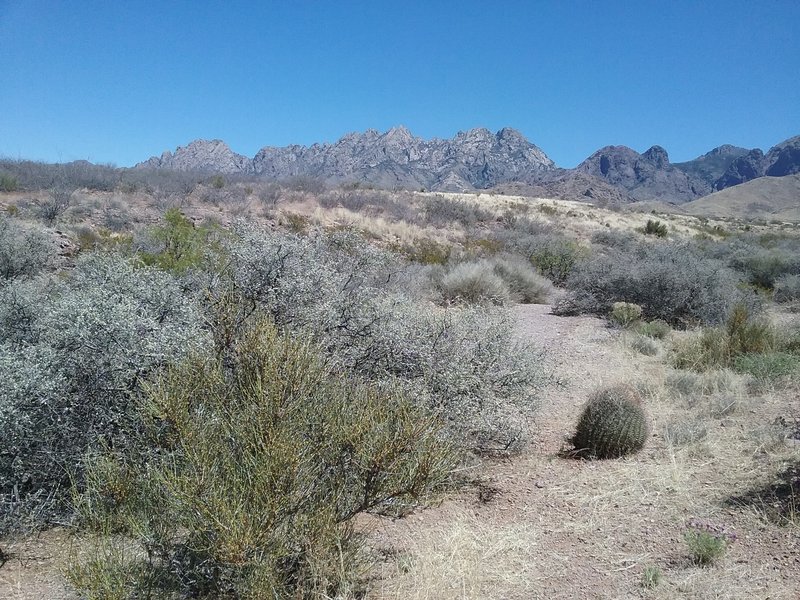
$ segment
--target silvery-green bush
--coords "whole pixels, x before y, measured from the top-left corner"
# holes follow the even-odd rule
[[[308,237],[259,230],[250,226],[239,226],[234,236],[227,241],[227,270],[209,284],[211,302],[219,302],[227,295],[235,296],[236,321],[261,312],[270,315],[279,326],[310,334],[336,364],[371,381],[398,383],[413,391],[418,399],[439,411],[451,425],[451,431],[473,449],[516,448],[522,439],[521,414],[530,414],[535,406],[535,393],[544,380],[541,355],[512,336],[512,315],[503,307],[440,307],[405,292],[413,287],[407,267],[393,255],[369,245],[359,236],[348,232]]]
[[[52,260],[54,253],[53,243],[45,232],[36,227],[22,224],[18,221],[0,215],[0,287],[15,279],[32,277],[42,271]]]
[[[5,298],[14,298],[0,310],[0,498],[3,527],[26,526],[59,519],[68,513],[65,505],[71,484],[80,484],[82,455],[91,447],[124,445],[132,433],[129,420],[140,381],[162,366],[180,358],[203,339],[200,314],[169,274],[138,266],[121,256],[92,254],[81,259],[70,274],[64,278],[25,287],[16,283],[2,291]],[[24,326],[12,316],[26,314]]]
[[[557,312],[564,314],[592,313],[603,314],[616,302],[634,303],[642,307],[646,319],[660,319],[673,324],[684,324],[696,322],[707,324],[717,324],[725,321],[734,306],[739,302],[755,307],[755,297],[739,288],[740,278],[720,261],[705,257],[691,244],[663,242],[659,243],[642,243],[629,251],[611,249],[596,253],[588,260],[578,265],[566,282],[569,293],[556,307]]]

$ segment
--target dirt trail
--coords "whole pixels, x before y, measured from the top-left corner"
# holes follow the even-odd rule
[[[589,317],[557,317],[544,305],[516,306],[518,335],[546,349],[560,383],[545,391],[531,446],[521,457],[488,463],[481,474],[482,486],[404,520],[379,523],[372,541],[388,555],[382,579],[375,584],[371,597],[396,599],[485,598],[497,599],[744,598],[797,599],[800,595],[797,531],[764,524],[757,515],[721,507],[726,493],[719,480],[731,479],[735,468],[752,480],[752,459],[735,455],[717,465],[713,456],[702,456],[705,446],[683,452],[668,448],[659,432],[676,409],[657,405],[658,399],[648,399],[654,433],[644,451],[634,457],[619,460],[588,462],[557,457],[588,394],[599,386],[621,382],[664,381],[664,359],[633,353],[601,319]],[[730,526],[755,531],[732,546],[723,563],[711,569],[695,568],[688,559],[683,534],[686,520],[694,516],[711,517]],[[644,568],[656,565],[666,580],[653,590],[645,590],[640,583]]]

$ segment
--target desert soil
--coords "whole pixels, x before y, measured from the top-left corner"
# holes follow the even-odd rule
[[[459,497],[405,519],[377,523],[371,540],[385,555],[381,578],[373,584],[372,598],[421,599],[467,598],[548,599],[687,598],[800,599],[800,532],[796,526],[779,526],[765,519],[761,507],[733,506],[727,500],[771,479],[775,463],[798,456],[796,450],[768,438],[774,418],[800,412],[796,396],[770,392],[722,419],[711,418],[695,407],[691,414],[707,421],[708,439],[682,448],[670,448],[663,436],[664,426],[691,411],[664,393],[665,356],[648,357],[630,350],[622,336],[594,317],[555,317],[546,305],[517,306],[518,334],[547,349],[561,383],[546,390],[529,449],[521,457],[487,463],[479,474],[482,484],[464,491]],[[583,403],[594,388],[620,382],[643,385],[654,432],[644,451],[632,458],[591,462],[558,457]],[[739,537],[719,563],[705,568],[692,565],[683,536],[690,518],[702,518],[735,531]],[[652,590],[641,586],[643,571],[652,565],[662,572],[662,582]]]
[[[764,392],[748,400],[732,414],[714,418],[700,403],[689,406],[664,392],[665,356],[647,357],[630,350],[625,337],[594,317],[554,317],[547,305],[517,306],[518,335],[547,350],[557,381],[546,389],[533,431],[533,442],[521,456],[487,461],[473,476],[481,482],[436,506],[400,519],[375,518],[371,524],[370,545],[383,557],[369,586],[369,599],[550,599],[685,598],[800,599],[800,532],[796,525],[780,526],[766,519],[763,505],[731,505],[729,499],[770,483],[780,463],[798,462],[799,451],[771,426],[775,419],[800,414],[797,395],[783,390]],[[558,456],[583,403],[594,388],[622,381],[643,386],[654,433],[644,450],[636,456],[612,461],[581,461]],[[54,530],[33,539],[2,543],[10,558],[0,570],[0,598],[66,600],[74,597],[63,586],[59,573],[70,544],[64,531]],[[718,564],[705,568],[692,565],[683,536],[688,519],[702,518],[736,531],[738,538]],[[705,440],[672,448],[662,434],[667,423],[689,418],[702,420],[709,432]],[[662,582],[652,590],[641,586],[642,575],[646,567],[656,567],[662,574]]]

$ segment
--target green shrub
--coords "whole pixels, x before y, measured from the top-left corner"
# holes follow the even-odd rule
[[[654,320],[656,321],[642,322],[638,323],[635,328],[636,333],[655,339],[663,340],[667,338],[671,332],[669,324],[662,320]]]
[[[216,175],[211,179],[210,183],[212,188],[218,190],[222,189],[225,185],[225,179],[220,175]]]
[[[660,584],[662,577],[662,573],[659,567],[652,565],[645,567],[642,575],[641,586],[647,589],[654,589]]]
[[[688,546],[691,558],[694,563],[701,566],[708,566],[714,563],[724,555],[729,544],[736,540],[736,535],[723,527],[704,521],[694,519],[689,522],[687,530],[684,534],[684,538]]]
[[[597,391],[585,405],[576,427],[576,431],[571,440],[576,455],[597,458],[616,458],[642,450],[649,434],[649,429],[639,393],[632,386],[618,385]]]
[[[642,308],[636,304],[624,302],[615,302],[612,307],[609,317],[612,322],[621,327],[626,328],[632,325],[638,321],[642,314]]]
[[[668,233],[668,229],[666,224],[664,224],[657,220],[648,219],[643,231],[646,235],[654,235],[658,237],[662,238],[666,237]]]
[[[412,243],[395,249],[400,253],[405,256],[408,260],[425,265],[446,265],[452,255],[452,246],[445,244],[426,238],[418,238]]]
[[[736,305],[731,313],[724,327],[708,328],[704,330],[699,338],[693,338],[680,343],[676,348],[673,361],[676,367],[701,371],[714,368],[718,369],[731,367],[737,357],[747,354],[768,352],[774,348],[776,343],[776,332],[765,319],[751,316],[749,310],[743,305]]]
[[[214,228],[205,226],[198,227],[177,208],[169,208],[164,215],[164,224],[153,227],[139,234],[134,242],[134,247],[145,264],[178,274],[201,267],[209,251]]]
[[[501,277],[488,262],[482,261],[474,263],[460,263],[444,274],[437,286],[444,302],[448,304],[463,302],[469,304],[492,304],[499,305],[508,302],[511,297],[510,291]]]
[[[19,184],[17,178],[11,175],[4,173],[0,174],[0,192],[13,192],[18,190]]]
[[[394,387],[374,388],[334,373],[313,347],[261,321],[255,323],[223,358],[196,357],[173,369],[148,388],[142,421],[154,450],[144,447],[142,455],[105,454],[90,463],[89,488],[78,500],[85,528],[101,532],[116,531],[139,545],[138,568],[122,571],[140,575],[127,578],[128,597],[139,597],[148,583],[161,593],[178,593],[183,597],[290,598],[335,597],[356,579],[355,567],[362,540],[353,527],[355,517],[365,512],[396,513],[423,501],[446,482],[458,456],[441,438],[439,421]],[[106,571],[119,572],[119,563],[102,561],[88,566],[98,575],[73,578],[73,584],[85,586]]]
[[[763,353],[746,354],[736,357],[733,366],[737,372],[748,374],[761,384],[773,384],[794,374],[800,364],[800,357],[786,352],[767,352]]]

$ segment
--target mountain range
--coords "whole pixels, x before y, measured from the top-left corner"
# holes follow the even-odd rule
[[[198,140],[138,164],[135,168],[179,170],[262,177],[277,180],[305,177],[324,180],[332,183],[363,182],[379,187],[449,191],[466,191],[514,186],[559,196],[608,203],[657,200],[675,203],[686,203],[720,190],[764,176],[779,177],[800,172],[800,136],[788,139],[767,151],[723,145],[691,161],[671,164],[667,151],[660,146],[653,146],[641,154],[626,146],[607,146],[594,153],[572,170],[560,168],[538,147],[516,130],[507,127],[495,133],[483,128],[460,132],[450,140],[417,138],[406,127],[395,127],[383,133],[371,129],[361,133],[350,133],[334,143],[263,148],[252,158],[233,152],[222,140]]]

